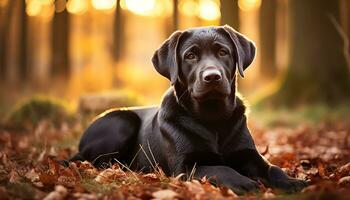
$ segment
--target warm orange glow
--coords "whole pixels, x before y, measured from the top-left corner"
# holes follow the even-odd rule
[[[69,0],[67,3],[67,11],[70,13],[79,15],[84,13],[88,10],[89,6],[88,1],[84,0]]]
[[[26,0],[26,12],[28,16],[36,16],[40,15],[43,19],[48,21],[49,20],[52,18],[54,10],[54,0]]]
[[[261,0],[239,0],[238,3],[239,8],[244,11],[253,11],[258,9],[261,5]]]
[[[116,0],[92,0],[92,5],[95,9],[100,10],[111,10],[115,8],[116,6]]]
[[[125,8],[134,13],[138,15],[147,16],[151,16],[155,14],[154,12],[156,7],[156,0],[124,0],[121,5],[123,9],[124,8]]]
[[[35,16],[39,15],[42,9],[42,6],[40,2],[35,0],[30,0],[32,1],[27,1],[26,10],[27,15],[30,16]]]
[[[155,5],[153,15],[158,16],[170,15],[172,12],[172,0],[164,0],[160,1],[158,0],[156,4]]]
[[[199,14],[198,12],[199,17],[205,20],[209,20],[210,21],[219,19],[221,15],[220,10],[220,6],[219,8],[218,2],[211,0],[201,0],[199,3]]]
[[[179,11],[185,15],[192,17],[197,15],[198,13],[198,3],[192,0],[183,0],[179,2]]]
[[[4,7],[7,6],[8,2],[8,0],[0,0],[0,7]]]
[[[39,2],[40,2],[41,5],[45,6],[49,6],[53,4],[54,2],[54,0],[35,0]]]

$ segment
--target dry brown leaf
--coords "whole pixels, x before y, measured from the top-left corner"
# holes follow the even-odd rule
[[[170,200],[175,199],[180,196],[179,195],[179,194],[175,192],[174,191],[169,189],[164,189],[166,190],[162,190],[155,192],[153,192],[152,195],[154,200]]]
[[[276,197],[276,196],[271,189],[267,189],[264,193],[263,195],[263,199],[272,199]]]
[[[19,175],[17,171],[13,170],[12,169],[9,175],[9,182],[12,183],[16,183],[20,181],[21,179],[21,177]]]
[[[201,196],[204,195],[205,195],[205,191],[201,184],[197,180],[194,180],[190,181],[186,181],[184,184],[187,188],[190,193],[192,193],[193,196],[194,194],[195,199],[201,199]]]
[[[78,193],[74,193],[73,196],[74,197],[79,200],[93,200],[97,199],[97,198],[96,194],[79,193]]]
[[[86,161],[80,162],[82,161],[77,161],[76,164],[77,168],[85,170],[83,169],[94,169],[94,167],[90,162]]]
[[[55,185],[57,181],[58,177],[54,175],[46,173],[42,173],[40,174],[39,175],[39,179],[41,183],[45,186],[46,185]]]
[[[339,180],[337,184],[339,185],[337,186],[344,187],[350,187],[350,176],[347,176],[343,177],[340,179]]]
[[[109,169],[106,169],[101,172],[97,176],[95,179],[96,182],[104,184],[113,182],[115,180],[119,178],[122,178],[126,176],[126,173],[120,169],[113,169],[107,168]]]
[[[58,162],[50,158],[48,158],[49,168],[50,173],[54,175],[55,175],[59,174],[60,166]]]
[[[315,185],[312,185],[308,186],[301,191],[302,193],[313,192],[317,191],[318,187]]]
[[[34,169],[32,169],[26,173],[25,176],[27,178],[32,182],[34,182],[39,181],[39,177],[38,173],[36,173]]]
[[[342,166],[337,170],[337,174],[341,177],[348,176],[350,176],[350,162]]]
[[[73,176],[59,176],[57,180],[57,184],[63,185],[63,186],[71,188],[75,187],[77,181],[75,177]]]
[[[142,175],[142,176],[146,181],[151,182],[159,181],[159,180],[158,176],[154,173],[150,173],[146,174]]]
[[[223,195],[224,196],[229,197],[233,197],[235,198],[239,196],[230,189],[226,187],[220,187],[220,190]]]
[[[62,200],[66,198],[64,197],[66,197],[68,193],[67,189],[64,186],[58,185],[56,187],[55,185],[55,190],[48,194],[43,200]]]

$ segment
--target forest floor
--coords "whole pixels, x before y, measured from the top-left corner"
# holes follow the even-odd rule
[[[291,176],[307,180],[310,185],[297,194],[286,194],[280,191],[265,187],[261,184],[260,192],[238,196],[226,188],[218,188],[210,185],[206,179],[182,181],[177,177],[166,177],[160,170],[155,173],[145,174],[130,171],[124,166],[115,164],[105,169],[97,169],[87,162],[78,162],[70,163],[69,167],[63,167],[55,160],[67,159],[77,151],[77,145],[84,127],[82,123],[64,124],[56,128],[48,121],[41,121],[31,131],[13,130],[0,127],[0,199],[152,199],[272,199],[350,199],[350,126],[349,121],[343,120],[330,121],[322,120],[315,123],[301,123],[297,126],[279,122],[272,125],[258,125],[255,118],[250,121],[249,125],[259,151],[272,163],[281,167]]]

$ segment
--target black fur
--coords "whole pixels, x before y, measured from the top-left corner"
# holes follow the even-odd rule
[[[228,26],[223,27],[211,27],[197,28],[175,33],[155,52],[152,61],[157,71],[170,80],[173,86],[168,90],[164,96],[160,107],[155,107],[121,110],[113,110],[95,120],[85,132],[79,146],[79,153],[71,160],[87,160],[100,167],[105,163],[117,161],[128,164],[134,160],[130,168],[151,171],[156,164],[168,175],[178,175],[183,172],[188,175],[195,165],[194,177],[199,178],[205,176],[209,177],[213,184],[224,185],[231,188],[238,193],[258,190],[258,179],[269,186],[289,191],[298,191],[306,185],[304,181],[289,177],[279,168],[270,164],[257,151],[246,123],[245,106],[240,98],[236,97],[236,68],[243,77],[243,70],[247,68],[253,60],[255,55],[255,46],[251,41]],[[137,154],[141,144],[142,150]]]

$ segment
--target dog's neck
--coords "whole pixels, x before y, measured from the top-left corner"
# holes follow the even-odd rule
[[[231,88],[231,91],[230,95],[223,99],[211,99],[204,101],[197,101],[191,98],[189,93],[186,88],[181,87],[181,84],[174,84],[175,95],[177,99],[178,104],[191,116],[199,121],[207,123],[213,123],[222,122],[224,123],[231,118],[236,106],[236,82],[234,78]]]

